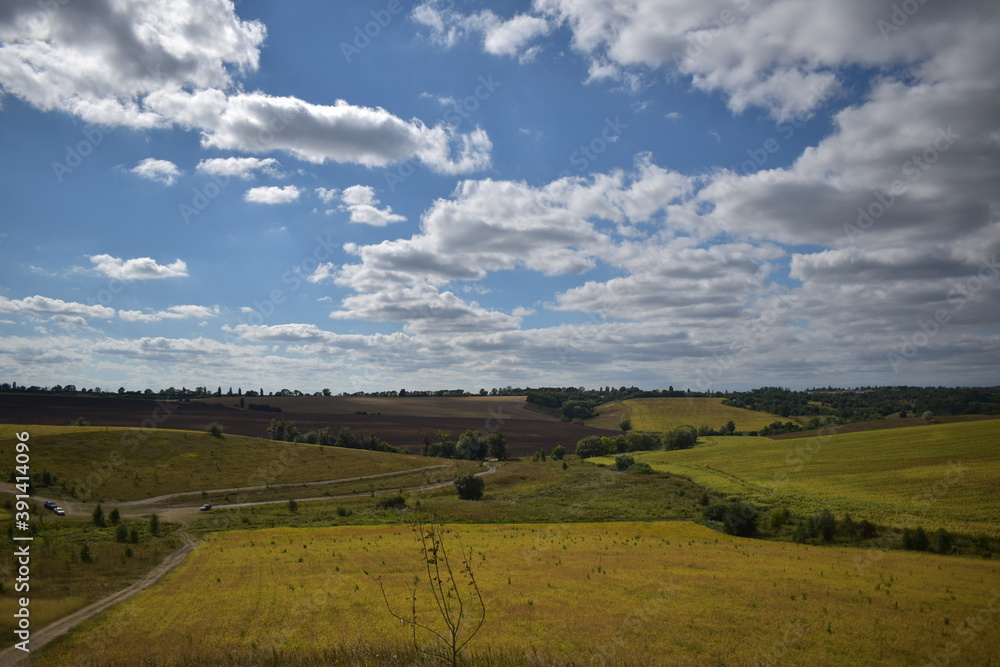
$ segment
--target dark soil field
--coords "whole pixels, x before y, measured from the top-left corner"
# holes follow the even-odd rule
[[[92,426],[116,426],[179,429],[203,431],[210,422],[219,421],[227,433],[268,438],[267,428],[274,417],[294,420],[303,433],[326,426],[337,428],[348,426],[358,433],[371,432],[393,445],[419,453],[423,433],[444,430],[456,439],[464,430],[500,431],[507,437],[508,452],[513,456],[529,455],[543,448],[548,452],[560,443],[573,453],[577,441],[587,435],[613,435],[619,432],[591,428],[549,419],[529,412],[484,404],[479,417],[464,416],[454,417],[441,414],[443,398],[432,398],[435,416],[376,414],[332,414],[328,412],[309,412],[290,409],[279,413],[254,411],[198,402],[157,401],[153,400],[23,394],[0,394],[0,423],[21,424],[68,425],[73,420],[84,416]],[[273,397],[262,397],[259,402],[277,405]],[[468,416],[470,408],[466,405],[455,411]]]

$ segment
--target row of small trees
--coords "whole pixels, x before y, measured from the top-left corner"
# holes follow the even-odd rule
[[[268,428],[268,435],[274,440],[312,444],[394,453],[407,453],[402,449],[391,445],[374,434],[370,433],[357,434],[348,426],[343,426],[336,432],[329,426],[302,434],[298,426],[293,420],[283,419],[273,419]]]
[[[659,435],[631,431],[620,436],[587,436],[578,441],[576,448],[576,453],[579,458],[587,458],[639,451],[648,451],[656,449],[673,450],[688,449],[694,446],[698,440],[698,432],[691,426],[683,425]]]
[[[507,457],[506,439],[502,432],[498,431],[486,434],[480,431],[468,429],[455,441],[451,439],[451,434],[440,430],[436,433],[425,432],[422,436],[422,445],[421,452],[423,456],[472,460],[484,460],[489,457],[504,461]]]

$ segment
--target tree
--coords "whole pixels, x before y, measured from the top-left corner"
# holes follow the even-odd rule
[[[272,419],[272,420],[267,430],[270,437],[275,440],[294,442],[300,433],[298,427],[294,421],[286,419]]]
[[[760,512],[756,507],[742,501],[726,504],[722,520],[726,532],[734,536],[747,537],[756,536],[758,528],[757,524]]]
[[[98,504],[94,511],[92,515],[94,524],[100,527],[106,527],[106,522],[104,512],[100,504]]]
[[[485,486],[485,482],[482,478],[471,473],[464,473],[457,476],[454,481],[459,497],[464,500],[478,500],[482,499]]]
[[[931,422],[934,418],[934,414],[929,409],[922,414],[921,419],[925,421],[926,422]]]
[[[291,513],[297,513],[298,505],[297,501],[294,499],[289,499],[288,504],[288,508]]]
[[[123,543],[127,542],[128,538],[129,530],[126,524],[122,523],[117,526],[116,531],[116,541]]]
[[[222,424],[217,421],[212,421],[206,428],[206,432],[212,436],[215,437],[221,438],[223,434],[224,428]]]
[[[826,508],[810,519],[810,531],[813,535],[822,537],[823,541],[827,542],[831,542],[834,538],[837,526],[837,522],[834,516],[830,510]]]
[[[497,431],[487,435],[487,440],[490,457],[495,458],[498,460],[506,460],[507,456],[506,443],[506,439],[502,432]]]
[[[159,533],[160,525],[160,521],[158,515],[154,513],[150,516],[149,525],[150,532],[153,536],[157,536]]]
[[[456,446],[457,454],[462,458],[468,460],[481,460],[485,459],[488,452],[488,444],[486,436],[472,429],[468,429],[460,436]]]
[[[109,520],[112,525],[116,525],[120,523],[121,517],[120,512],[117,508],[113,508],[109,515]]]
[[[562,445],[557,445],[552,452],[552,458],[558,461],[564,459],[566,454],[566,448]]]
[[[421,557],[426,573],[425,583],[431,594],[433,605],[419,605],[420,578],[414,578],[413,586],[408,598],[410,606],[409,612],[397,612],[390,602],[381,577],[373,577],[380,589],[387,609],[392,616],[409,627],[414,648],[419,653],[457,667],[461,652],[478,633],[486,620],[486,606],[472,567],[472,549],[466,551],[459,538],[461,559],[453,565],[444,538],[444,529],[440,526],[415,526],[421,545]],[[421,646],[421,632],[432,641],[429,646]],[[425,611],[437,621],[422,618]]]
[[[600,437],[596,436],[586,436],[577,442],[576,447],[576,455],[581,459],[603,456],[606,454],[604,445]]]
[[[628,432],[632,430],[632,424],[630,419],[625,418],[618,422],[618,426],[620,430],[624,432]]]
[[[736,426],[734,421],[730,420],[725,424],[724,430],[727,434],[732,435],[736,432]]]
[[[668,450],[688,449],[693,447],[697,443],[698,435],[697,431],[693,427],[686,425],[681,425],[671,431],[664,433],[661,437],[661,442],[663,449]]]
[[[627,454],[622,454],[616,457],[615,462],[612,467],[615,471],[625,471],[635,464],[635,461],[633,457]]]

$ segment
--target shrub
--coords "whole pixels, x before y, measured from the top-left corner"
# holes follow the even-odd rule
[[[611,468],[617,471],[625,471],[634,465],[635,461],[633,457],[627,454],[622,454],[616,457],[615,462]]]
[[[606,455],[606,451],[600,437],[596,436],[586,436],[577,442],[576,447],[576,454],[579,458],[584,459]]]
[[[813,516],[810,520],[810,531],[812,535],[821,537],[824,541],[829,542],[833,540],[836,532],[837,522],[832,512],[828,509],[824,509],[818,514]]]
[[[70,425],[75,426],[89,426],[90,424],[89,420],[82,416],[70,422]]]
[[[648,463],[642,462],[637,462],[630,466],[625,472],[629,474],[638,475],[642,475],[655,474],[655,472]]]
[[[761,510],[745,502],[739,501],[726,504],[723,519],[723,524],[727,534],[743,537],[752,537],[756,535],[758,529],[757,524]]]
[[[626,418],[621,420],[618,424],[619,429],[624,432],[632,431],[632,425],[631,420]]]
[[[338,506],[336,509],[336,514],[341,517],[348,517],[353,513],[348,509],[342,506]]]
[[[222,437],[224,429],[223,425],[217,421],[213,421],[206,426],[206,432],[210,435],[214,437]]]
[[[875,525],[870,522],[866,519],[864,519],[859,522],[858,521],[857,534],[860,539],[869,539],[877,536],[877,531]]]
[[[482,498],[485,486],[485,482],[482,478],[469,473],[464,473],[455,477],[454,484],[460,498],[464,500],[479,500]]]
[[[121,520],[121,516],[120,512],[117,508],[113,508],[110,513],[108,519],[112,525],[117,525]]]
[[[116,541],[123,543],[128,542],[128,537],[129,531],[127,526],[122,523],[117,526],[116,531]]]
[[[769,514],[769,521],[771,529],[778,529],[788,523],[791,517],[790,511],[786,508],[780,508],[771,511]]]
[[[149,526],[150,532],[153,536],[157,536],[159,533],[160,525],[160,521],[158,515],[154,513],[150,516]]]
[[[400,494],[391,494],[378,497],[375,502],[375,507],[378,509],[388,510],[389,509],[395,509],[399,510],[406,509],[407,503],[404,496]]]
[[[566,452],[566,448],[561,445],[557,445],[552,452],[552,458],[555,460],[563,460],[565,456]]]
[[[693,427],[686,425],[681,425],[671,431],[664,433],[661,437],[661,444],[664,450],[690,449],[697,443],[698,433]]]
[[[952,535],[945,529],[942,528],[935,532],[935,551],[941,554],[948,554],[952,552],[954,543]]]
[[[89,544],[85,543],[81,549],[80,556],[80,560],[84,563],[90,563],[94,562],[94,558],[91,552]]]
[[[721,522],[725,516],[726,506],[720,503],[705,506],[702,511],[703,515],[707,520]]]
[[[298,505],[297,501],[294,499],[289,499],[288,504],[288,508],[291,513],[297,513]]]
[[[926,551],[930,545],[928,536],[922,527],[919,527],[914,530],[910,529],[904,529],[903,538],[903,548],[907,550]]]
[[[93,522],[96,526],[102,527],[106,526],[106,522],[103,510],[99,503],[92,514]]]

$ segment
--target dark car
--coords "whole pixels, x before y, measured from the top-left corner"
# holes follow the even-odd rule
[[[212,509],[212,505],[210,504],[204,504],[204,505],[200,507],[200,511],[208,511]]]
[[[57,506],[55,502],[50,500],[48,500],[44,502],[44,507],[51,510],[55,509]]]

